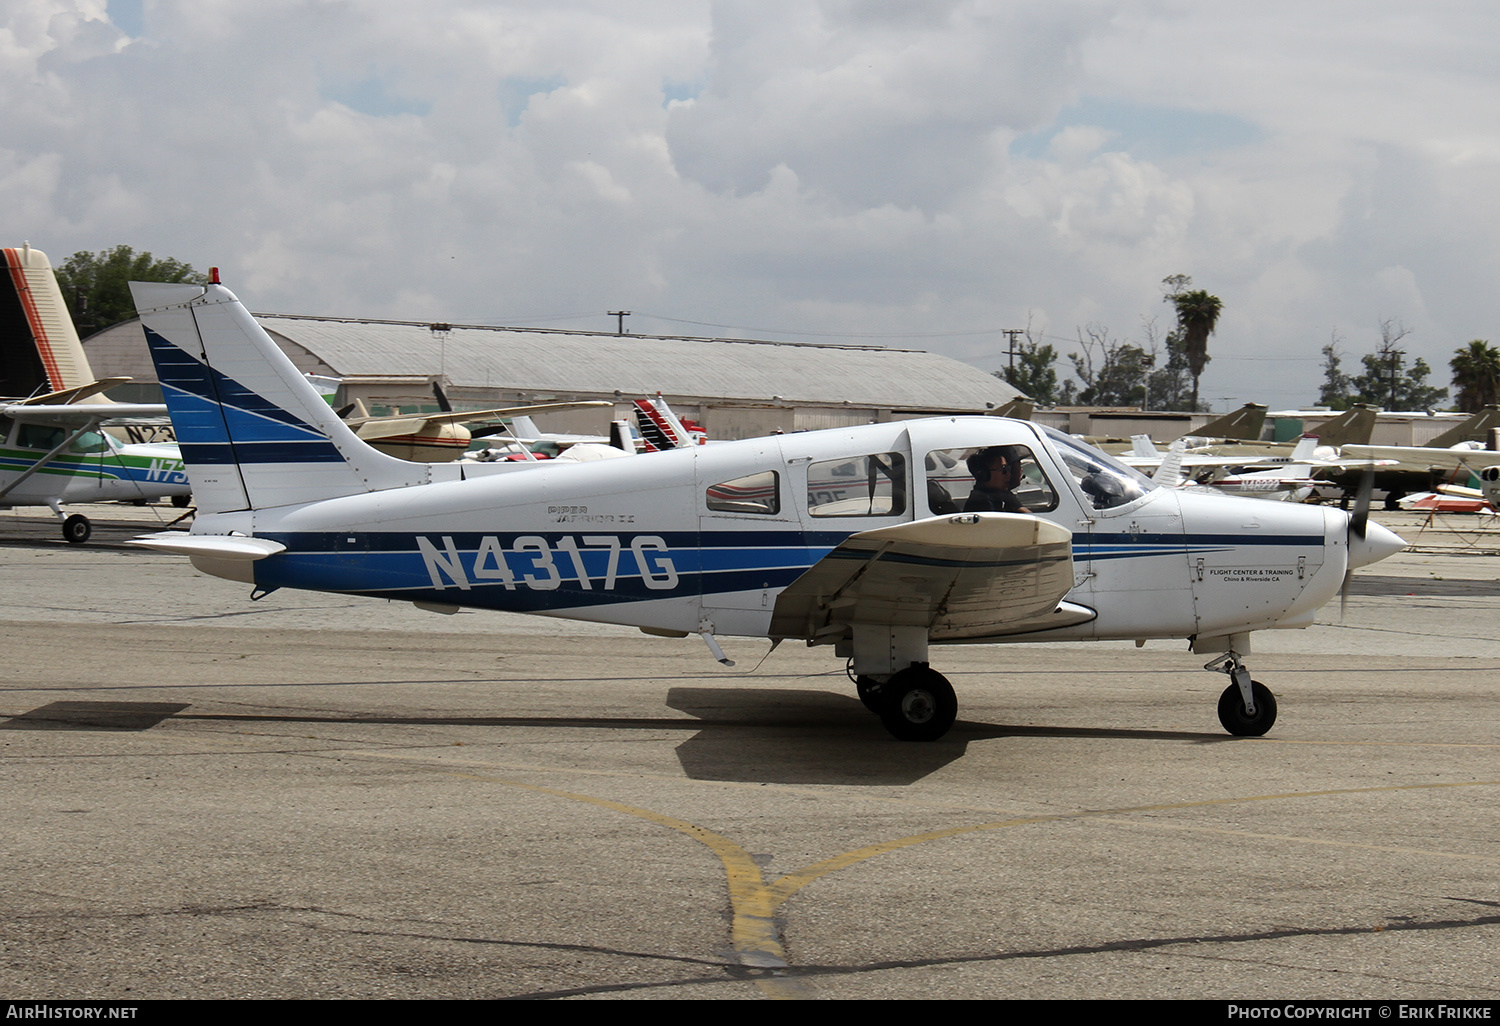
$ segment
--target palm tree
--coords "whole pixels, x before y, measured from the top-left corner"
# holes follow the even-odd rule
[[[1193,379],[1192,400],[1192,411],[1198,411],[1199,378],[1207,361],[1207,340],[1213,333],[1223,305],[1221,299],[1201,290],[1183,291],[1165,297],[1175,305],[1190,370]]]
[[[1461,412],[1473,413],[1495,403],[1500,396],[1500,352],[1486,340],[1475,339],[1456,351],[1450,364],[1453,374],[1453,383],[1457,392],[1457,405]]]

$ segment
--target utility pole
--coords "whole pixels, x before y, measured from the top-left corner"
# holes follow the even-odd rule
[[[1390,404],[1388,410],[1395,411],[1396,407],[1397,376],[1400,365],[1400,358],[1405,355],[1402,350],[1390,349],[1389,353],[1391,364]]]
[[[1004,351],[1009,354],[1009,369],[1007,381],[1013,381],[1015,376],[1014,371],[1015,356],[1021,351],[1016,348],[1018,337],[1026,332],[1022,329],[1002,329],[1002,333],[1008,335],[1008,349]]]
[[[623,317],[631,315],[632,311],[626,310],[619,310],[615,311],[607,311],[608,315],[617,317],[617,335],[624,335],[623,326]]]

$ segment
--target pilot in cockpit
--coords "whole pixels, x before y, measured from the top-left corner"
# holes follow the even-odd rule
[[[1020,513],[1032,512],[1021,504],[1014,491],[1021,481],[1021,446],[1000,445],[982,449],[967,458],[967,466],[976,483],[964,504],[963,512],[981,512],[986,511]]]

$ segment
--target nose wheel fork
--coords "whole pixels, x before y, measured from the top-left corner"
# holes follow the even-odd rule
[[[1277,713],[1275,697],[1268,687],[1251,679],[1249,671],[1238,653],[1230,651],[1204,665],[1206,670],[1224,672],[1232,681],[1221,695],[1218,704],[1218,716],[1224,728],[1232,735],[1256,737],[1265,735],[1274,724]]]

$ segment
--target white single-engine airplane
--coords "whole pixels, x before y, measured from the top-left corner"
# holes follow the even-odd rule
[[[722,662],[717,634],[804,640],[850,659],[860,697],[899,739],[932,741],[949,730],[958,709],[952,686],[928,664],[930,646],[941,643],[1184,638],[1231,678],[1217,709],[1230,733],[1260,736],[1275,721],[1275,701],[1245,666],[1251,631],[1308,626],[1352,570],[1405,547],[1392,532],[1338,510],[1194,496],[1164,488],[1067,435],[1028,423],[985,416],[924,419],[767,437],[670,450],[645,459],[545,463],[463,480],[464,465],[406,463],[378,453],[354,436],[224,286],[131,285],[197,497],[199,513],[190,534],[164,533],[138,543],[188,555],[202,571],[254,585],[257,595],[287,587],[406,600],[426,609],[496,608],[636,626],[651,634],[699,635]]]
[[[105,389],[131,380],[123,377],[95,381],[46,254],[28,246],[0,250],[0,378],[6,390],[26,394],[28,398],[0,399],[0,507],[47,505],[61,521],[64,538],[71,543],[84,543],[92,534],[92,525],[85,515],[64,513],[64,504],[107,501],[144,501],[167,497],[185,503],[191,491],[176,446],[164,443],[123,444],[99,430],[103,423],[128,418],[158,418],[168,413],[164,404],[116,404],[102,395]]]

